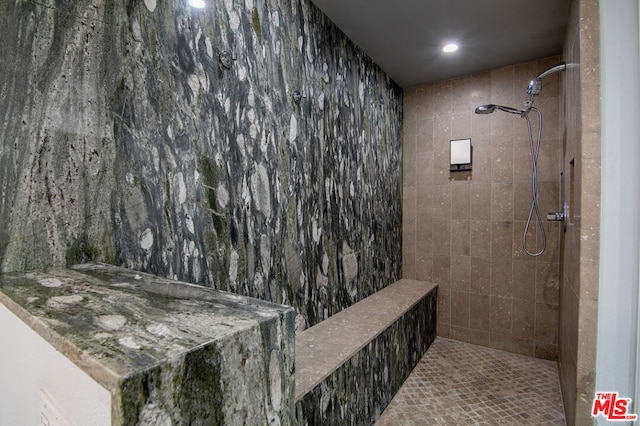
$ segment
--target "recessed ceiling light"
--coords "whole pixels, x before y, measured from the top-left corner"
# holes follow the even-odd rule
[[[188,3],[191,7],[198,8],[200,9],[205,7],[206,5],[205,1],[203,0],[188,0]]]
[[[453,43],[452,43],[444,46],[442,50],[446,53],[449,53],[457,51],[459,47],[457,44]]]

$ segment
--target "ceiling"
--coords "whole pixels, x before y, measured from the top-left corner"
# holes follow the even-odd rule
[[[570,0],[395,0],[311,0],[404,89],[410,87],[554,55],[561,54],[567,20]],[[450,54],[442,53],[442,46],[453,41],[459,45],[459,50]]]

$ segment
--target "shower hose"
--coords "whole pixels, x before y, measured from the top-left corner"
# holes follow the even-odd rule
[[[538,190],[537,161],[541,143],[542,123],[542,114],[536,107],[531,107],[530,110],[535,111],[538,116],[538,123],[537,140],[534,145],[534,141],[530,118],[528,113],[521,115],[526,119],[528,131],[530,148],[532,163],[532,200],[530,209],[522,240],[522,245],[524,250],[528,255],[536,257],[541,255],[546,250],[546,238],[543,221],[539,210],[537,194]],[[532,222],[534,215],[538,231],[542,240],[542,248],[538,251],[530,251],[527,246],[527,241]],[[538,233],[533,233],[534,236]]]

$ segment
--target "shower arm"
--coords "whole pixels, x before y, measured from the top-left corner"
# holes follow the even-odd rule
[[[529,97],[525,102],[524,110],[527,111],[533,106],[534,97],[540,93],[542,88],[542,79],[550,75],[558,72],[565,71],[567,67],[566,62],[560,62],[537,75],[529,84],[527,90]]]
[[[565,71],[567,67],[566,62],[561,62],[549,68],[538,75],[535,79],[539,80],[547,76],[561,71]]]

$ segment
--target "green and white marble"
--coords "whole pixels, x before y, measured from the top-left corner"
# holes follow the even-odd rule
[[[401,248],[401,148],[402,90],[308,0],[212,0],[201,10],[191,9],[184,0],[76,0],[14,0],[0,2],[1,48],[3,59],[0,74],[0,271],[42,270],[96,260],[296,307],[299,329],[314,324],[399,279]],[[236,58],[228,69],[218,60],[223,50]],[[300,103],[294,100],[294,91],[302,92]]]
[[[83,264],[70,269],[56,269],[44,272],[0,274],[0,301],[59,351],[111,393],[113,425],[197,424],[202,425],[229,424],[292,425],[294,397],[294,332],[295,314],[292,308],[189,284],[177,282],[122,268],[100,264]]]

